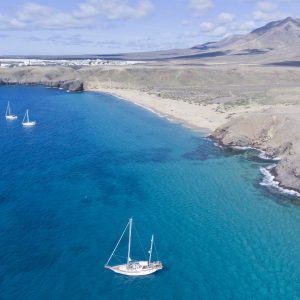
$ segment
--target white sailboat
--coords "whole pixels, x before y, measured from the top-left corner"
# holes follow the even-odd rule
[[[104,267],[122,275],[135,276],[142,276],[151,274],[163,268],[162,261],[152,261],[152,253],[154,242],[154,237],[152,234],[151,240],[148,260],[142,261],[134,261],[130,258],[131,250],[132,225],[133,222],[132,218],[130,218],[117,244],[107,262]],[[110,266],[109,263],[114,255],[128,227],[129,227],[128,245],[127,262],[126,264],[117,265],[113,266]]]
[[[23,126],[28,127],[36,125],[36,121],[31,121],[29,120],[29,116],[28,109],[27,109],[23,119],[22,124]]]
[[[8,120],[14,120],[18,118],[16,115],[12,114],[11,115],[10,104],[8,100],[8,103],[6,111],[5,118]]]

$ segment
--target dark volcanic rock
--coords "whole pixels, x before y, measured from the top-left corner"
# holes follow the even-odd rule
[[[5,84],[13,85],[17,84],[36,85],[45,85],[54,88],[62,88],[65,90],[73,92],[80,92],[84,90],[84,85],[82,80],[65,80],[67,81],[61,80],[36,80],[34,81],[26,79],[28,78],[22,77],[18,78],[18,76],[10,78],[0,79],[0,85],[7,85]]]
[[[47,84],[49,87],[58,88],[61,86],[61,81],[52,81],[44,83]]]
[[[65,90],[67,90],[73,92],[78,92],[83,91],[83,82],[80,80],[71,80],[63,82],[60,86],[61,87]]]

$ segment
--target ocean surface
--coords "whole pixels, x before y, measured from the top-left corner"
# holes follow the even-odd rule
[[[1,86],[0,91],[0,109],[3,115],[0,119],[0,300],[91,299],[300,299],[300,201],[274,193],[259,184],[263,178],[258,168],[270,164],[259,159],[251,152],[237,152],[223,151],[199,133],[159,117],[144,109],[106,94],[88,93],[67,93],[61,90],[26,86]],[[143,278],[127,278],[103,268],[130,217],[134,217],[132,259],[141,259],[148,251],[151,233],[155,234],[157,252],[165,267],[162,271]],[[38,122],[35,128],[22,128],[21,121],[27,107],[31,118]],[[20,117],[17,121],[7,122],[3,116],[9,99],[12,111]],[[121,242],[117,255],[119,260],[125,261],[127,239]]]

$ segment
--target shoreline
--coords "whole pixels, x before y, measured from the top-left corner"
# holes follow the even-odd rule
[[[205,136],[209,136],[211,132],[208,128],[200,127],[193,125],[187,122],[186,121],[172,115],[166,114],[163,113],[156,109],[148,107],[148,106],[142,104],[131,100],[122,96],[121,95],[106,91],[94,90],[87,90],[85,91],[103,93],[109,95],[111,95],[120,100],[125,101],[126,101],[144,109],[158,116],[159,117],[164,118],[171,122],[176,123],[184,127],[191,129],[195,131],[199,131],[208,134]]]
[[[290,189],[284,186],[278,181],[276,179],[276,171],[274,170],[277,164],[273,164],[267,167],[260,167],[260,171],[264,176],[262,182],[261,181],[259,185],[273,188],[280,192],[281,194],[285,194],[299,198],[300,198],[300,193],[298,190],[294,189]]]
[[[211,137],[217,145],[215,146],[223,147],[222,142],[212,137],[211,133],[220,126],[225,124],[228,120],[228,115],[232,114],[232,111],[228,112],[226,117],[222,119],[222,123],[219,117],[215,123],[211,122],[210,127],[205,127],[205,122],[203,122],[203,114],[207,113],[208,109],[210,112],[209,117],[211,117],[218,112],[213,111],[213,107],[202,106],[198,105],[197,110],[192,112],[192,114],[198,113],[203,108],[207,108],[201,113],[199,122],[192,118],[192,120],[188,120],[190,109],[195,107],[197,105],[181,102],[185,104],[183,105],[188,107],[188,113],[184,117],[186,118],[181,118],[175,115],[177,110],[168,108],[173,113],[171,114],[163,107],[159,105],[160,100],[166,103],[176,105],[180,100],[175,100],[162,98],[143,92],[136,90],[102,88],[92,89],[86,89],[86,91],[103,93],[111,95],[123,101],[130,102],[172,122],[175,122],[190,129],[198,131],[205,134],[204,137]],[[261,167],[260,170],[261,174],[265,175],[259,185],[272,187],[282,194],[300,197],[300,193],[298,190],[287,187],[281,184],[272,173],[273,170],[276,165],[273,164],[265,168]],[[232,145],[230,148],[240,150],[254,150],[258,152],[257,157],[265,161],[269,160],[276,162],[280,161],[279,157],[269,157],[264,150],[250,146],[242,147]],[[265,109],[263,106],[261,109]]]
[[[137,90],[101,88],[89,88],[84,91],[105,93],[113,96],[123,101],[127,101],[153,113],[160,117],[168,119],[169,121],[177,123],[192,130],[199,131],[205,134],[205,136],[209,136],[215,129],[224,122],[213,122],[203,115],[208,112],[208,116],[210,116],[211,108],[205,108],[205,106],[201,106],[184,102],[182,101],[165,98],[161,98],[155,95],[153,95]],[[197,111],[199,112],[203,107],[205,111],[197,117]]]
[[[227,114],[221,111],[221,118],[219,112],[215,110],[217,105],[196,105],[178,100],[163,98],[137,90],[102,88],[96,87],[98,88],[86,88],[79,92],[97,92],[111,95],[123,101],[126,101],[138,106],[170,121],[199,132],[203,133],[205,137],[211,137],[215,145],[222,148],[227,147],[239,150],[247,150],[251,149],[259,152],[258,157],[264,160],[281,161],[278,157],[273,158],[266,155],[265,151],[261,149],[252,147],[251,146],[241,147],[233,145],[229,146],[225,145],[219,140],[211,135],[214,130],[228,122],[231,116],[241,114],[246,111],[239,109],[234,110],[239,112],[233,112],[234,109],[227,111]],[[279,193],[292,195],[300,198],[300,191],[283,185],[282,186],[281,182],[276,180],[276,174],[274,174],[274,164],[265,168],[261,167],[260,170],[264,176],[262,181],[260,184],[263,186],[270,186],[276,189]],[[189,108],[185,114],[183,111],[183,116],[179,117],[175,114],[179,109]],[[48,86],[42,83],[35,84],[31,83],[26,85],[37,85],[44,86],[47,88],[58,88],[63,90],[65,89],[53,86]],[[255,111],[261,111],[266,109],[266,106],[258,106],[252,110]],[[214,122],[209,119],[218,114],[218,119]],[[177,106],[177,110],[171,109],[167,106],[171,104],[173,108]],[[64,90],[67,92],[74,92],[69,90]],[[161,102],[164,102],[162,107],[160,106]],[[246,112],[250,112],[248,108]],[[192,116],[193,118],[188,118]]]
[[[85,88],[85,91],[106,93],[114,96],[118,98],[132,103],[152,112],[161,117],[164,117],[173,122],[178,123],[186,127],[199,131],[204,132],[207,136],[214,132],[217,128],[225,124],[233,117],[241,115],[245,113],[262,111],[270,107],[260,105],[252,104],[246,107],[241,106],[239,107],[233,107],[226,109],[219,104],[197,104],[181,100],[159,97],[158,95],[152,94],[136,89],[115,88],[101,87],[97,86],[96,88],[90,87]]]
[[[266,151],[255,147],[249,146],[244,147],[232,145],[228,146],[229,145],[224,145],[221,141],[211,136],[211,138],[214,142],[215,146],[219,147],[223,149],[227,148],[228,149],[233,149],[241,151],[253,150],[258,152],[257,157],[263,161],[269,161],[274,163],[266,167],[259,167],[260,173],[264,176],[260,184],[261,186],[270,187],[276,190],[278,193],[292,196],[300,198],[300,190],[283,185],[280,181],[276,180],[277,174],[275,169],[277,165],[282,159],[279,157],[274,157],[267,155]]]

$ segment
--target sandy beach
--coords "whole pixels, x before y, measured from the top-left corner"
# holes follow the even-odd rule
[[[218,104],[202,104],[190,103],[178,100],[167,98],[158,97],[157,95],[151,94],[138,90],[119,88],[98,87],[90,89],[90,91],[108,93],[122,99],[138,105],[170,120],[180,123],[185,126],[210,134],[217,128],[223,125],[234,116],[238,116],[250,112],[259,112],[268,109],[270,106],[252,104],[251,106],[243,107],[234,107],[226,109]]]
[[[202,104],[190,103],[179,100],[164,98],[138,90],[131,89],[117,88],[97,87],[91,91],[108,93],[122,99],[143,107],[172,121],[178,122],[185,126],[198,130],[207,135],[212,135],[224,145],[231,146],[235,145],[246,146],[253,146],[264,151],[270,157],[276,157],[278,156],[282,158],[273,170],[274,176],[269,180],[269,184],[276,187],[279,191],[293,195],[298,196],[299,187],[298,172],[298,155],[295,155],[299,150],[297,139],[293,141],[292,136],[297,136],[297,129],[299,110],[299,105],[289,105],[282,103],[275,105],[266,105],[254,103],[244,106],[226,106],[218,104]],[[288,133],[286,126],[289,128],[290,132]]]

